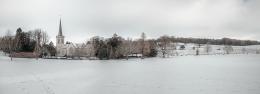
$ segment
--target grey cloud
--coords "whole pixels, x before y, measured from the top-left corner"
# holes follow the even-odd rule
[[[259,29],[260,19],[257,18],[260,16],[260,0],[0,0],[0,9],[1,13],[0,18],[0,34],[3,34],[8,29],[15,31],[16,27],[21,27],[26,30],[41,28],[45,30],[50,34],[53,41],[55,41],[55,37],[58,31],[58,25],[59,17],[61,16],[63,23],[64,33],[66,37],[66,40],[77,42],[81,42],[93,36],[97,35],[106,37],[110,37],[114,32],[125,37],[131,37],[138,38],[142,32],[145,32],[149,38],[155,38],[161,35],[167,34],[182,37],[192,37],[215,38],[227,37],[260,40],[260,34]]]

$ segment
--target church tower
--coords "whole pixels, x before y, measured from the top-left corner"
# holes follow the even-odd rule
[[[61,18],[60,20],[59,27],[59,31],[57,36],[56,37],[56,49],[57,53],[56,51],[56,56],[63,56],[67,53],[65,53],[66,51],[67,50],[63,48],[65,47],[64,41],[64,37],[62,33],[62,27]]]
[[[56,46],[60,46],[64,44],[64,37],[62,33],[62,29],[61,18],[60,20],[59,27],[59,31],[57,36],[56,37]]]

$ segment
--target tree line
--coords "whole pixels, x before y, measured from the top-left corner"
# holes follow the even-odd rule
[[[216,39],[212,39],[196,38],[185,38],[181,37],[177,38],[173,37],[170,37],[172,41],[173,39],[175,42],[186,43],[204,44],[219,45],[225,45],[240,46],[256,45],[259,45],[260,43],[259,41],[251,40],[241,40],[228,38]]]
[[[49,42],[49,38],[48,34],[40,29],[31,30],[27,32],[24,31],[20,28],[19,27],[16,31],[15,35],[12,35],[11,31],[8,30],[4,36],[2,37],[0,37],[0,50],[1,50],[6,53],[13,54],[11,53],[24,52],[33,52],[39,55],[40,56],[46,55],[46,52],[48,52],[52,55],[54,56],[56,53],[55,47],[53,43],[51,42]]]
[[[130,57],[142,57],[140,58],[149,57],[155,57],[159,52],[164,58],[169,51],[176,50],[176,46],[175,43],[194,43],[198,45],[198,48],[200,47],[200,44],[206,44],[205,50],[209,53],[211,49],[210,45],[225,45],[226,53],[230,53],[232,46],[239,46],[256,45],[260,44],[258,41],[250,40],[240,40],[227,38],[217,39],[190,38],[186,38],[170,36],[165,35],[155,39],[147,39],[145,33],[141,33],[140,38],[134,40],[130,38],[126,39],[116,34],[115,34],[110,38],[105,38],[97,36],[93,37],[84,44],[91,45],[88,51],[91,55],[100,59],[115,59],[124,58],[128,59]],[[37,54],[41,57],[42,56],[56,56],[56,49],[53,42],[49,42],[49,38],[48,34],[44,31],[40,29],[31,30],[27,32],[24,31],[20,28],[18,28],[13,36],[11,31],[7,31],[5,35],[0,38],[0,49],[6,53],[11,53],[9,54],[20,52],[33,52]],[[197,50],[196,54],[200,54],[197,48]],[[196,48],[193,49],[196,50]]]

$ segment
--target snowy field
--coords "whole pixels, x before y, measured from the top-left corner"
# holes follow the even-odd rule
[[[168,51],[168,53],[167,57],[176,56],[180,55],[181,56],[195,55],[196,54],[196,50],[192,48],[199,46],[197,45],[199,44],[194,44],[190,43],[186,44],[182,43],[175,43],[177,44],[173,44],[177,46],[177,49],[176,50],[172,50]],[[230,52],[230,54],[256,54],[258,50],[259,54],[260,52],[260,45],[252,45],[248,46],[232,46],[233,51]],[[200,56],[201,55],[213,55],[226,54],[226,51],[224,49],[224,45],[208,45],[210,46],[210,50],[208,54],[206,51],[205,46],[206,46],[205,44],[201,44],[201,46],[202,47],[198,48]],[[183,45],[185,46],[185,49],[181,50],[180,51],[180,46]],[[157,55],[162,57],[161,53],[160,53]],[[168,49],[170,49],[169,47]],[[244,49],[244,53],[243,51]]]
[[[164,59],[160,58],[147,58],[143,60],[139,59],[121,60],[111,60],[107,61],[93,60],[51,60],[41,59],[37,60],[33,59],[14,59],[11,63],[9,58],[4,56],[0,56],[0,94],[260,94],[260,55],[249,54],[247,55],[215,55],[205,56],[207,55],[199,56],[178,56]]]

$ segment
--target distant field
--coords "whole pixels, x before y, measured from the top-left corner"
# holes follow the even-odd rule
[[[198,48],[198,44],[194,44],[190,43],[186,44],[182,43],[178,43],[174,44],[176,46],[176,50],[170,50],[166,52],[168,52],[167,56],[172,57],[170,56],[175,56],[179,55],[182,56],[191,55],[195,55],[196,53],[197,47],[199,51],[200,56],[201,55],[219,55],[226,54],[225,50],[224,49],[224,45],[208,45],[210,46],[210,50],[209,53],[207,53],[205,48],[206,44],[201,44],[200,48]],[[234,50],[229,53],[231,54],[256,54],[257,50],[258,51],[260,52],[260,45],[252,45],[250,46],[232,46],[233,49]],[[182,45],[186,46],[185,47],[185,49],[181,50],[180,47]],[[160,52],[158,54],[159,57],[162,56]],[[161,50],[159,49],[158,49],[159,51]],[[194,48],[195,46],[195,50]]]

